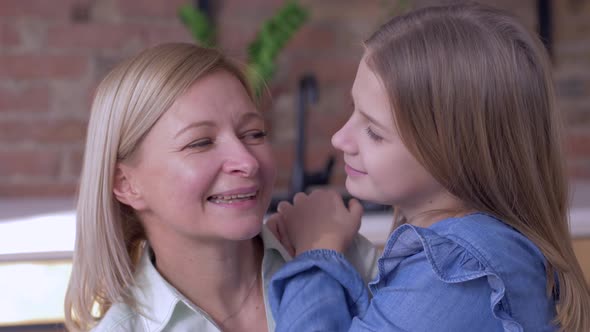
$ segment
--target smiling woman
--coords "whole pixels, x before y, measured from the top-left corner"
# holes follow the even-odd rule
[[[265,312],[252,303],[262,302],[262,285],[253,283],[258,277],[262,256],[262,241],[254,237],[261,232],[263,216],[269,201],[275,172],[269,146],[263,137],[264,125],[252,100],[241,72],[218,52],[186,44],[167,44],[147,50],[116,67],[98,87],[90,120],[77,209],[77,234],[71,279],[66,298],[66,324],[73,330],[88,330],[99,320],[98,330],[136,330],[146,324],[163,327],[169,324],[202,326],[206,330],[244,328],[266,327]],[[217,195],[241,193],[245,190],[254,194],[247,205],[209,199]],[[147,317],[136,314],[139,304],[147,307]],[[247,321],[244,315],[260,318]],[[167,314],[178,308],[172,318]],[[199,315],[202,309],[209,315]]]
[[[273,235],[262,224],[269,202],[276,172],[263,118],[257,109],[242,72],[218,51],[189,44],[174,43],[161,45],[147,50],[115,67],[100,84],[95,96],[90,119],[76,213],[76,238],[71,277],[65,301],[66,324],[70,330],[123,331],[164,330],[179,331],[274,331],[274,322],[266,304],[265,286],[274,272],[290,257]],[[351,259],[368,280],[376,258],[374,249],[366,239],[359,238],[351,250]]]

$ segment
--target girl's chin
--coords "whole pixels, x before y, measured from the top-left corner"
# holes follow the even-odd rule
[[[345,185],[346,189],[351,196],[360,200],[367,201],[372,201],[367,193],[368,190],[363,190],[359,185],[355,183],[354,184],[352,180],[347,179]]]
[[[346,184],[346,188],[349,194],[356,199],[374,204],[387,205],[394,205],[388,197],[376,197],[375,190],[371,190],[370,188],[360,188],[360,186],[350,183],[347,180]]]

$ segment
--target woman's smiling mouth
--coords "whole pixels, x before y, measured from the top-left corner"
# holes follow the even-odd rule
[[[247,187],[239,188],[227,191],[212,195],[207,198],[208,201],[214,204],[226,207],[232,207],[247,208],[257,205],[259,193],[259,189],[256,185],[252,187]]]

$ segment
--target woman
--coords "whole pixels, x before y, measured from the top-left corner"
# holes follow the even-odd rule
[[[255,106],[242,72],[217,51],[188,44],[175,43],[161,45],[147,50],[115,67],[100,84],[95,95],[89,126],[77,207],[77,234],[72,273],[65,304],[66,326],[73,330],[124,331],[253,331],[274,330],[274,322],[266,304],[265,286],[274,272],[290,257],[263,224],[263,218],[270,201],[275,173],[275,168],[262,115]],[[369,279],[375,252],[365,240],[359,239],[355,258]]]

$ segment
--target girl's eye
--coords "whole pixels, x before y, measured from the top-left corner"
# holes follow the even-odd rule
[[[370,127],[367,127],[366,130],[367,135],[373,140],[377,142],[379,142],[383,140],[383,138],[374,132],[372,131]]]
[[[248,144],[260,144],[264,142],[266,138],[267,134],[265,131],[259,130],[252,130],[247,132],[240,138],[243,140]]]
[[[203,138],[205,139],[200,139],[193,142],[186,146],[186,148],[197,149],[202,149],[207,147],[213,144],[213,140],[208,138]]]

